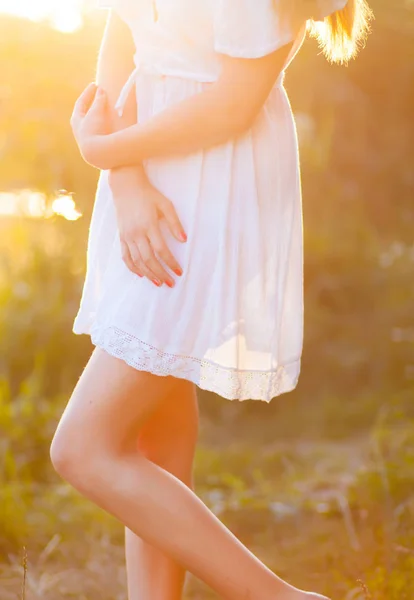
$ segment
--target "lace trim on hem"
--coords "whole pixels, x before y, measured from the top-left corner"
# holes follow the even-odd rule
[[[216,393],[230,400],[260,400],[268,402],[276,396],[293,390],[297,385],[300,369],[301,358],[296,359],[285,365],[280,365],[277,369],[268,371],[244,371],[221,366],[211,361],[188,356],[177,355],[164,352],[113,326],[105,327],[98,327],[94,326],[90,334],[92,343],[108,352],[112,356],[122,359],[131,367],[160,376],[172,376],[191,381],[204,390]]]

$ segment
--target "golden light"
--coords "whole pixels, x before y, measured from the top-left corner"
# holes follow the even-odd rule
[[[77,211],[75,203],[73,199],[70,195],[62,195],[55,199],[52,204],[52,212],[59,215],[63,216],[65,219],[73,221],[78,219],[83,215]]]
[[[26,189],[14,192],[0,193],[0,217],[13,217],[20,216],[32,218],[48,218],[57,215],[61,216],[67,220],[72,221],[79,219],[82,215],[77,209],[75,202],[70,194],[64,193],[60,194],[48,205],[46,195],[40,192]]]
[[[82,25],[81,8],[84,0],[0,0],[0,13],[2,12],[28,18],[37,21],[45,19],[50,20],[52,26],[63,32],[73,32]]]
[[[22,194],[22,200],[26,200],[26,215],[35,218],[41,218],[44,214],[46,210],[46,199],[45,195],[39,192],[32,192],[28,191]]]

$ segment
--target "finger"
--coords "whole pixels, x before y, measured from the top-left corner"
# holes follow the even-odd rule
[[[81,122],[86,115],[95,96],[97,87],[95,83],[90,83],[87,87],[79,97],[75,103],[73,111],[71,116],[70,123],[73,130],[76,131]]]
[[[92,104],[96,95],[97,87],[95,83],[90,83],[85,89],[82,93],[77,100],[75,104],[74,111],[80,116],[85,116]]]
[[[150,268],[146,266],[146,265],[142,259],[137,243],[134,240],[129,246],[131,257],[136,269],[139,269],[140,272],[153,283],[159,287],[162,285],[162,281],[152,272]]]
[[[157,256],[161,258],[166,265],[175,273],[179,276],[181,276],[183,272],[182,269],[168,247],[158,227],[150,232],[148,236],[152,247]]]
[[[174,280],[163,267],[155,255],[152,246],[151,246],[148,238],[140,238],[136,243],[145,267],[155,274],[156,279],[162,282],[164,282],[170,287],[174,287]]]
[[[103,89],[103,88],[98,87],[92,103],[88,112],[93,112],[93,113],[102,111],[107,108],[106,107],[107,101],[107,97],[106,93]]]
[[[124,262],[129,269],[131,271],[135,274],[140,275],[138,276],[143,277],[143,275],[137,267],[132,259],[128,245],[124,240],[120,240],[121,246],[121,252],[122,258]]]
[[[160,209],[164,216],[167,222],[169,228],[172,234],[179,241],[183,242],[187,241],[187,237],[183,227],[172,202],[165,198],[165,202],[161,204]]]

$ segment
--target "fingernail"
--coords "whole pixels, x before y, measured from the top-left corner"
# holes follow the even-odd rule
[[[157,286],[160,287],[162,284],[159,280],[153,279],[152,278],[152,282]]]
[[[180,276],[184,273],[183,272],[182,270],[177,268],[178,269],[173,269],[174,272],[179,276]]]
[[[169,287],[172,288],[174,287],[174,282],[170,280],[167,280],[166,282]]]
[[[181,232],[180,235],[180,239],[185,242],[186,240],[187,242],[187,235],[183,232]]]

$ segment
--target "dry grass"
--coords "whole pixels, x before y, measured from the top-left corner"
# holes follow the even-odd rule
[[[269,446],[261,453],[251,447],[236,445],[223,449],[200,448],[197,459],[197,489],[201,496],[238,536],[272,568],[299,586],[316,589],[336,600],[411,600],[414,595],[414,497],[406,483],[411,466],[408,425],[406,430],[377,430],[366,439],[339,443],[322,441],[305,442],[296,440]],[[27,519],[35,524],[20,555],[9,551],[0,568],[1,600],[68,600],[127,600],[125,580],[123,528],[113,519],[59,482],[54,489],[47,486],[37,488],[36,499],[28,509]],[[202,584],[190,576],[187,581],[186,598],[193,600],[211,599],[216,597]],[[44,529],[36,531],[36,524]],[[400,460],[399,469],[393,469]]]

